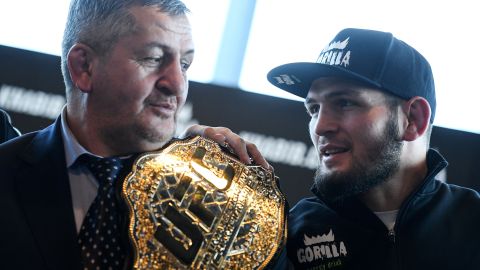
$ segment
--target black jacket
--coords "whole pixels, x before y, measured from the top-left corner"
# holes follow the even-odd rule
[[[80,251],[77,241],[77,235],[71,196],[60,125],[60,118],[55,123],[41,131],[27,134],[10,140],[0,145],[0,206],[2,210],[0,217],[0,229],[2,236],[0,243],[0,269],[10,270],[31,269],[60,269],[81,269],[80,258]]]
[[[430,149],[427,155],[428,174],[422,185],[408,197],[399,210],[393,232],[389,232],[380,219],[357,199],[353,198],[336,205],[328,205],[317,197],[302,199],[290,212],[288,223],[289,227],[287,245],[288,258],[296,269],[403,269],[407,270],[422,269],[480,269],[480,194],[473,190],[444,183],[434,179],[435,175],[448,164],[439,153]]]

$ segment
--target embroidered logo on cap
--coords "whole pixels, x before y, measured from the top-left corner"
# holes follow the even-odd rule
[[[297,82],[301,82],[300,80],[293,75],[283,74],[277,77],[273,77],[276,81],[277,84],[280,84],[293,85]]]
[[[321,52],[317,59],[316,63],[340,66],[347,67],[349,64],[351,52],[350,50],[345,51],[346,48],[349,42],[350,37],[349,37],[342,41],[336,41],[332,42],[325,48]]]

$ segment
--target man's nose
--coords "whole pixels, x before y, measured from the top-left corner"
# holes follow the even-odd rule
[[[183,70],[180,62],[176,61],[172,61],[164,66],[159,73],[159,77],[156,83],[156,87],[161,90],[167,90],[171,93],[168,94],[179,96],[186,90],[187,79],[185,71]]]
[[[338,127],[338,123],[336,117],[333,112],[326,107],[322,105],[320,109],[319,109],[315,123],[315,133],[319,136],[324,136],[330,133],[337,131]]]

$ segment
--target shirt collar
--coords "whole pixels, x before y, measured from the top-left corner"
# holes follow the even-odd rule
[[[66,161],[67,168],[70,168],[75,162],[79,156],[86,153],[94,156],[96,156],[89,152],[82,146],[80,144],[70,129],[67,122],[67,110],[65,105],[62,110],[61,117],[61,128],[62,132],[61,133],[64,144],[65,153]]]

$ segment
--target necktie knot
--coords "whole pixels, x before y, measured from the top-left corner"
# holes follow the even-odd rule
[[[101,186],[110,184],[111,186],[120,173],[123,167],[122,159],[116,157],[102,158],[88,155],[84,155],[84,159],[87,166],[90,171],[95,177]]]

